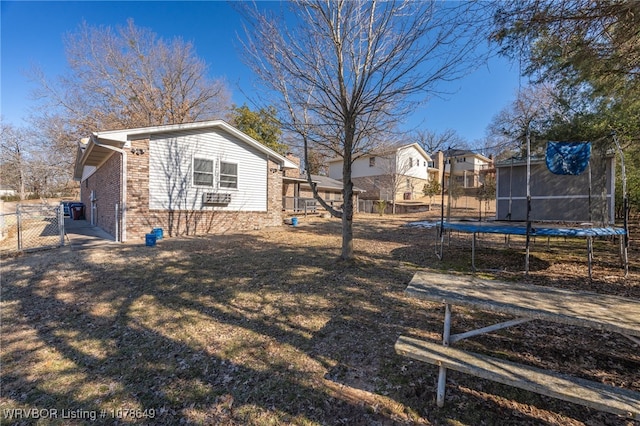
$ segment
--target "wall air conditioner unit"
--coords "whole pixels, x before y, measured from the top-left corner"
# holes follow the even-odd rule
[[[214,193],[210,192],[208,193],[203,193],[203,204],[224,205],[231,203],[231,193]]]

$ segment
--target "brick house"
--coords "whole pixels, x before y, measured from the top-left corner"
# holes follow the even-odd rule
[[[222,120],[209,121],[100,132],[95,132],[79,143],[73,177],[81,183],[81,200],[85,205],[85,217],[93,225],[100,227],[120,241],[141,239],[154,228],[159,227],[169,236],[188,235],[259,229],[282,224],[282,171],[298,166]]]

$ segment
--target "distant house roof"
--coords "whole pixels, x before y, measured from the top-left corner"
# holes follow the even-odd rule
[[[445,156],[450,158],[452,157],[454,158],[466,156],[473,156],[487,162],[491,162],[491,159],[479,153],[470,150],[454,149],[450,149],[443,152]]]
[[[426,159],[429,161],[433,161],[431,157],[418,143],[408,143],[410,144],[399,145],[395,145],[390,147],[386,147],[385,149],[368,153],[362,156],[361,158],[374,157],[381,157],[396,153],[401,150],[406,148],[413,147]],[[330,163],[337,162],[341,162],[344,160],[341,158],[336,158],[329,160]]]
[[[312,181],[317,185],[317,189],[324,190],[343,190],[343,185],[342,181],[331,178],[327,176],[317,175],[312,174],[311,177]],[[307,178],[306,174],[301,173],[299,177],[283,177],[283,181],[298,182],[302,184],[308,184]],[[354,186],[353,190],[355,194],[365,192],[365,190]]]
[[[5,185],[0,185],[0,195],[5,196],[13,196],[15,195],[17,191],[10,187]]]

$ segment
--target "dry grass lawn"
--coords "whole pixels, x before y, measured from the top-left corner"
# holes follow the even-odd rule
[[[445,408],[435,407],[436,367],[396,355],[392,346],[400,334],[439,340],[444,307],[407,298],[402,292],[417,269],[470,271],[470,236],[455,234],[442,262],[434,254],[435,230],[401,226],[409,221],[424,219],[428,213],[396,217],[358,215],[355,227],[357,262],[337,262],[340,251],[340,223],[334,219],[301,219],[301,225],[245,234],[163,239],[153,248],[134,243],[82,250],[56,249],[2,259],[2,308],[0,423],[5,424],[35,424],[35,419],[9,420],[15,409],[40,410],[40,424],[103,424],[340,425],[436,424],[441,425],[517,424],[538,425],[632,425],[632,421],[451,371]],[[640,349],[631,341],[609,333],[543,323],[532,323],[473,338],[467,344],[473,350],[640,391]],[[488,276],[640,298],[637,241],[632,242],[630,275],[625,281],[618,262],[616,243],[597,241],[593,283],[588,281],[584,240],[537,241],[532,256],[530,277],[524,277],[521,245],[515,238],[507,250],[502,239],[485,237],[477,256],[477,266],[493,270]],[[455,311],[453,329],[487,325],[498,317],[469,309]]]

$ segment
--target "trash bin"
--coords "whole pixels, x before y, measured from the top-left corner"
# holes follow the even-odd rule
[[[85,219],[84,212],[84,204],[80,203],[75,203],[70,206],[71,214],[71,216],[73,220],[83,220]]]
[[[153,228],[151,233],[152,233],[156,235],[156,240],[161,240],[163,237],[163,230],[164,229],[156,227],[158,228]]]
[[[152,233],[148,233],[150,234],[145,234],[145,245],[149,247],[153,247],[156,245],[157,237],[156,239],[156,234]]]

